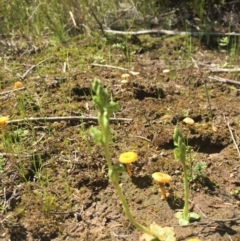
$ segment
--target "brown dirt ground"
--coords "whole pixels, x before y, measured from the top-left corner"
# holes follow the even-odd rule
[[[17,73],[23,73],[33,65],[49,57],[46,62],[32,70],[23,81],[25,90],[0,95],[1,101],[1,115],[9,115],[12,120],[27,117],[72,116],[97,116],[97,111],[91,100],[91,83],[95,77],[99,78],[121,107],[115,117],[132,118],[131,122],[111,122],[112,139],[110,144],[113,163],[117,163],[119,154],[125,151],[133,150],[138,153],[138,161],[131,166],[134,174],[132,180],[127,174],[121,175],[121,187],[127,199],[134,217],[143,224],[148,225],[154,221],[160,225],[174,227],[177,240],[186,240],[190,237],[197,237],[204,241],[240,241],[240,178],[239,155],[231,137],[227,123],[232,131],[238,146],[240,141],[240,98],[238,86],[209,80],[209,68],[199,63],[220,65],[225,61],[230,61],[228,52],[208,48],[196,39],[191,39],[191,54],[188,48],[189,37],[170,41],[166,38],[155,37],[150,38],[154,46],[142,40],[142,46],[128,45],[137,52],[129,59],[118,49],[114,48],[108,43],[103,45],[101,41],[76,39],[65,43],[61,46],[52,44],[36,53],[8,53],[2,60],[1,92],[11,90],[14,82],[18,80]],[[106,164],[102,148],[95,145],[89,133],[89,126],[97,125],[95,121],[59,121],[53,122],[28,122],[7,125],[5,135],[7,142],[1,145],[2,172],[0,176],[1,186],[0,240],[22,241],[29,240],[49,241],[102,240],[139,240],[140,233],[130,223],[124,214],[116,193],[108,179]],[[196,153],[195,162],[203,161],[207,163],[206,173],[190,183],[190,203],[194,211],[201,215],[201,220],[186,227],[180,227],[174,213],[183,207],[183,182],[181,165],[174,159],[172,134],[176,125],[188,137],[189,145],[193,147]],[[170,174],[174,180],[166,188],[173,194],[167,201],[161,201],[157,183],[153,182],[151,175],[155,170]],[[125,67],[141,73],[137,76],[131,76],[128,83],[121,84],[121,70],[89,66],[97,55],[103,56],[106,64]],[[191,132],[181,121],[187,116],[193,118],[198,125]],[[239,73],[217,73],[217,75],[239,81]],[[206,81],[213,117],[212,121],[203,82]],[[26,136],[17,134],[16,130],[28,130]],[[68,67],[67,72],[61,72],[64,61]],[[192,58],[198,62],[199,70],[192,62]],[[170,69],[170,73],[164,74],[163,69]],[[240,64],[237,56],[235,64]]]

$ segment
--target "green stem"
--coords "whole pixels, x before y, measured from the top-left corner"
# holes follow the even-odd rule
[[[140,231],[147,234],[157,237],[158,237],[158,234],[144,226],[137,222],[132,215],[127,202],[121,189],[118,182],[118,178],[116,179],[115,177],[109,176],[110,179],[114,186],[117,191],[119,198],[121,201],[123,208],[124,211],[126,215],[129,219],[132,224]],[[108,144],[105,143],[103,144],[104,148],[105,155],[107,162],[109,171],[110,170],[112,170],[112,164],[110,158],[110,153]]]
[[[108,144],[104,143],[103,148],[104,146],[104,151],[107,163],[109,171],[111,168],[112,170],[112,165],[110,157],[110,153],[109,149]]]
[[[205,92],[207,99],[209,107],[210,115],[211,121],[213,119],[213,115],[211,106],[210,99],[208,94],[208,90],[206,85],[206,81],[204,81],[204,86]]]
[[[99,110],[98,120],[101,130],[102,131],[95,132],[95,137],[98,144],[102,144],[104,151],[108,167],[108,172],[109,178],[113,184],[117,191],[120,200],[121,200],[124,212],[135,227],[142,232],[156,237],[160,240],[159,234],[142,225],[135,220],[130,211],[129,207],[121,189],[119,185],[118,178],[121,170],[114,168],[117,165],[112,165],[109,147],[110,130],[109,125],[109,117],[113,112],[118,110],[118,106],[117,103],[109,101],[109,96],[107,91],[103,89],[102,85],[101,85],[100,81],[95,80],[92,86],[92,88],[96,94],[93,98],[94,102],[98,106]]]
[[[188,185],[187,172],[187,168],[185,162],[185,157],[183,161],[182,159],[182,163],[184,175],[184,197],[185,199],[183,211],[183,217],[185,220],[189,220],[188,204],[189,194],[188,189],[189,189]]]
[[[123,209],[126,215],[130,221],[137,229],[143,233],[145,233],[151,235],[155,237],[158,237],[158,234],[146,227],[137,222],[132,215],[130,211],[129,207],[125,198],[120,187],[119,186],[118,182],[115,181],[110,178],[114,186],[117,191],[119,198],[120,199],[122,203]]]

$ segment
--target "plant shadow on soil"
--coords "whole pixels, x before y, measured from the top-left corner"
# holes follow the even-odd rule
[[[150,177],[146,176],[142,177],[132,177],[131,180],[134,185],[138,188],[140,189],[144,189],[149,187],[152,186],[152,179]]]

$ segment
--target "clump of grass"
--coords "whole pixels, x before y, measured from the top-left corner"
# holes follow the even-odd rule
[[[55,36],[62,41],[67,36],[77,35],[80,33],[85,33],[89,34],[90,29],[96,26],[96,19],[102,20],[104,16],[110,9],[114,12],[116,5],[113,1],[107,1],[104,3],[99,4],[97,0],[92,1],[66,0],[53,1],[41,0],[32,1],[24,0],[20,2],[16,0],[10,1],[12,2],[3,1],[0,8],[0,14],[2,17],[2,23],[0,27],[0,32],[9,36],[9,34],[13,37],[16,35],[23,37],[31,38],[35,36],[39,36],[48,35]]]

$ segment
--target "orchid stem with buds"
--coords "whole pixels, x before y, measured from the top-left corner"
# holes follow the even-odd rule
[[[190,220],[197,220],[201,217],[199,215],[193,212],[189,212],[188,208],[189,204],[189,189],[188,176],[187,174],[188,168],[186,164],[186,152],[188,145],[186,144],[184,139],[181,133],[178,129],[177,126],[174,131],[173,138],[175,148],[174,151],[175,158],[182,164],[184,177],[183,176],[184,188],[184,207],[182,212],[179,212],[174,215],[179,219],[179,224],[183,226],[189,224]]]
[[[118,111],[119,107],[117,103],[111,100],[108,93],[106,89],[104,89],[100,81],[95,79],[92,85],[92,89],[95,94],[93,96],[93,100],[97,107],[99,112],[98,118],[98,122],[100,126],[101,130],[94,127],[90,128],[90,132],[94,139],[96,143],[103,146],[106,159],[108,167],[108,175],[115,188],[122,203],[123,209],[126,215],[134,226],[139,230],[144,233],[157,237],[159,236],[157,233],[146,227],[137,222],[132,215],[130,211],[129,207],[122,191],[119,185],[119,175],[126,171],[123,164],[118,164],[112,165],[111,160],[109,146],[110,131],[109,124],[109,119],[113,112]]]

